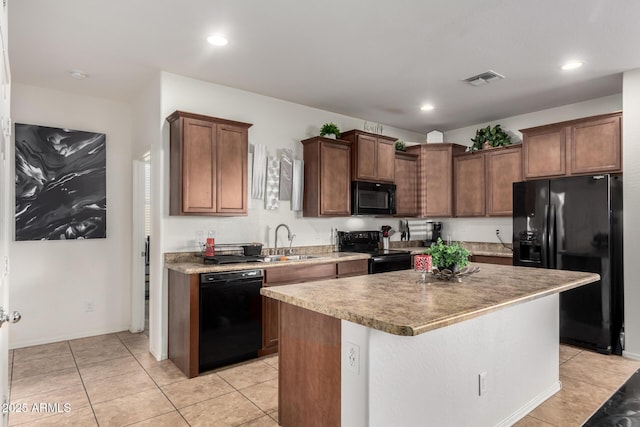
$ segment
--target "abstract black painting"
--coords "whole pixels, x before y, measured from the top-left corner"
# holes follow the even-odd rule
[[[17,241],[32,240],[57,240],[106,238],[106,134],[24,124],[15,124],[15,159],[16,187],[15,236]]]

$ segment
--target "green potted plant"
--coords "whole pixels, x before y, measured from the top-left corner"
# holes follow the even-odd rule
[[[468,151],[475,151],[484,148],[486,148],[485,143],[492,147],[498,147],[511,145],[511,136],[503,130],[499,124],[492,127],[489,125],[484,128],[480,128],[476,130],[475,138],[470,138],[473,144]]]
[[[396,151],[406,151],[406,146],[404,142],[400,140],[398,140],[397,142],[396,140],[395,147]]]
[[[340,131],[337,125],[331,122],[323,124],[320,130],[320,136],[332,138],[337,139],[340,135]]]
[[[431,255],[432,259],[432,266],[440,271],[447,269],[454,272],[467,266],[469,262],[468,258],[470,254],[468,250],[456,243],[448,244],[444,243],[441,238],[438,238],[437,242],[432,244],[432,245],[422,253]]]

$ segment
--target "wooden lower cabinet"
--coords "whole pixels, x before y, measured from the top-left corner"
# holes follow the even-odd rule
[[[280,309],[282,324],[282,350],[279,357],[279,400],[278,408],[279,425],[286,426],[324,427],[341,425],[341,352],[342,344],[340,319],[311,311],[281,302]]]
[[[355,276],[368,274],[368,265],[369,261],[366,259],[362,259],[358,260],[346,261],[337,263],[337,278],[344,277]]]
[[[513,265],[512,257],[495,256],[477,255],[471,255],[469,259],[471,262],[482,263],[494,264],[501,265]]]
[[[197,377],[199,368],[198,352],[199,346],[199,294],[200,278],[199,274],[183,274],[169,269],[168,276],[168,357],[188,378]]]
[[[285,266],[277,268],[265,269],[263,287],[275,286],[313,281],[368,274],[368,259],[362,259],[323,264],[290,266]],[[270,298],[262,297],[263,305],[263,347],[259,355],[264,355],[274,353],[278,351],[279,322],[279,302]]]

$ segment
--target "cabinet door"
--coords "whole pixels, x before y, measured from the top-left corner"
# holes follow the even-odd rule
[[[355,172],[356,180],[365,180],[374,181],[378,179],[377,168],[377,154],[378,142],[377,138],[366,135],[357,135],[356,139],[357,143],[356,151]]]
[[[409,157],[401,154],[397,154],[395,160],[396,206],[397,216],[418,216],[417,191],[417,157]]]
[[[424,157],[421,161],[421,168],[425,174],[419,185],[423,190],[419,194],[419,200],[421,216],[432,217],[449,217],[453,215],[452,198],[453,190],[452,153],[451,148],[446,147],[430,149],[422,154]]]
[[[458,156],[453,159],[454,166],[455,206],[455,212],[456,216],[485,216],[485,175],[484,154],[475,153],[477,154]]]
[[[216,190],[216,125],[210,122],[189,118],[184,118],[183,127],[182,150],[182,212],[187,213],[216,213]]]
[[[377,149],[377,178],[379,181],[390,182],[395,182],[395,143],[390,141],[382,140],[378,140]]]
[[[217,213],[247,214],[247,184],[248,176],[247,172],[248,154],[248,148],[247,133],[245,129],[229,125],[219,124],[217,134],[217,190],[218,194],[217,207]]]
[[[565,128],[560,126],[542,129],[529,133],[523,133],[523,166],[524,178],[528,179],[557,176],[562,176],[566,174],[566,165]]]
[[[522,170],[521,149],[520,145],[506,149],[501,149],[485,153],[486,159],[486,177],[487,181],[486,196],[486,207],[487,215],[492,216],[508,216],[512,215],[513,203],[513,194],[512,183],[522,181]]]
[[[263,313],[262,320],[263,318],[262,332],[263,350],[273,348],[277,348],[278,344],[279,328],[279,301],[271,298],[262,297],[263,303]]]
[[[620,130],[621,125],[620,115],[576,124],[569,128],[568,148],[570,146],[570,174],[584,174],[606,172],[617,172],[622,170],[622,161]]]
[[[348,146],[341,144],[335,144],[328,142],[322,142],[320,148],[320,174],[319,178],[320,182],[320,204],[319,215],[334,216],[350,216],[350,188],[351,184],[350,179],[350,151]]]

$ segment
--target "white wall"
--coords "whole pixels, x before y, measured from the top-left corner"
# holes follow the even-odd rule
[[[349,117],[227,87],[204,82],[168,73],[162,73],[162,101],[161,114],[164,119],[176,109],[254,124],[249,130],[249,144],[263,144],[267,146],[270,155],[276,155],[278,149],[292,148],[295,158],[302,159],[302,145],[299,141],[319,134],[320,125],[331,120],[343,131],[363,128],[364,120]],[[214,229],[216,233],[216,242],[225,243],[260,241],[270,246],[274,243],[274,228],[281,223],[287,223],[295,235],[294,246],[330,244],[330,227],[342,229],[370,228],[377,229],[386,222],[397,228],[397,219],[347,218],[327,218],[315,219],[303,218],[301,212],[292,212],[288,201],[280,202],[280,209],[267,212],[260,200],[252,200],[248,216],[223,218],[189,217],[168,216],[168,202],[162,205],[164,227],[163,236],[163,247],[165,251],[180,251],[195,250],[195,231]],[[163,163],[165,190],[164,197],[168,197],[169,144],[168,123],[163,122]],[[403,140],[424,140],[424,135],[395,128],[384,126],[384,134],[393,136]]]
[[[131,187],[131,130],[130,107],[125,104],[97,98],[85,97],[37,87],[15,84],[12,88],[12,114],[14,123],[25,123],[106,133],[107,193],[107,238],[71,241],[46,241],[10,242],[11,269],[10,273],[12,306],[22,313],[23,319],[10,330],[10,345],[14,348],[128,329],[130,314],[130,273]],[[96,304],[93,312],[85,313],[85,304],[88,300]]]
[[[519,130],[531,127],[622,110],[622,93],[610,96],[516,116],[510,117],[453,130],[445,132],[444,141],[468,146],[472,144],[470,138],[474,137],[476,129],[490,125],[501,124],[502,128],[512,135],[512,143],[521,143],[522,135]],[[512,218],[455,218],[443,219],[443,228],[446,234],[450,234],[453,240],[480,242],[499,242],[495,234],[495,229],[500,229],[500,234],[505,242],[511,241],[512,235]],[[632,117],[627,112],[625,106],[625,117]],[[625,167],[625,176],[629,169]],[[625,142],[630,140],[624,137]]]
[[[640,289],[639,285],[640,265],[637,261],[638,251],[638,242],[640,238],[640,229],[637,225],[637,221],[640,214],[640,154],[640,123],[637,118],[640,117],[640,68],[623,74],[623,105],[624,109],[623,128],[623,159],[624,181],[623,190],[624,208],[623,212],[624,234],[625,331],[626,343],[625,355],[640,359],[640,313],[637,308],[640,301]]]
[[[163,358],[163,338],[167,332],[167,323],[166,319],[167,303],[166,287],[163,287],[163,278],[166,273],[164,268],[163,253],[161,246],[162,236],[162,224],[161,220],[163,183],[162,162],[162,119],[160,113],[161,98],[160,79],[160,73],[156,73],[149,81],[134,100],[132,109],[133,123],[133,158],[138,160],[146,153],[151,151],[151,218],[152,226],[150,240],[150,260],[149,271],[150,275],[149,292],[149,329],[150,352],[158,359]]]

